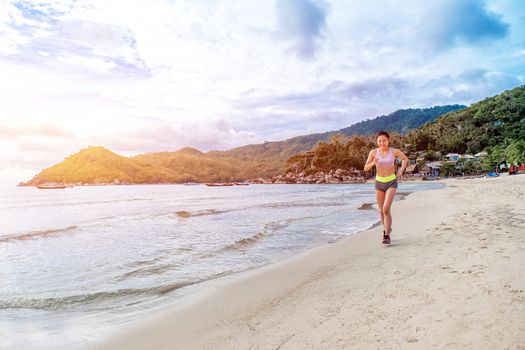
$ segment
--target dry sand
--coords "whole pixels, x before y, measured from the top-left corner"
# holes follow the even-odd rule
[[[424,349],[433,348],[456,349],[525,349],[525,175],[463,180],[447,180],[445,189],[414,193],[393,205],[392,245],[381,245],[381,228],[377,227],[331,244],[327,244],[282,261],[238,276],[214,287],[213,291],[182,307],[178,307],[124,329],[98,345],[96,349]]]

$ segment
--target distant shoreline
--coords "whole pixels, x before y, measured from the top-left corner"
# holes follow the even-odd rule
[[[371,178],[364,181],[346,181],[322,183],[304,182],[256,182],[244,181],[246,183],[250,185],[326,185],[356,184],[373,183],[375,179]],[[69,187],[107,186],[122,186],[145,185],[185,185],[186,183],[179,183],[121,183],[117,184],[113,183],[84,183],[80,184],[76,183],[55,183]],[[442,180],[444,180],[439,178],[435,179],[412,178],[406,179],[401,178],[399,182],[432,182]],[[35,187],[48,184],[54,184],[44,182],[39,184],[27,184],[19,183],[14,187]],[[467,179],[485,177],[482,175],[478,176],[463,176],[454,177],[454,179],[459,179],[463,178]],[[205,185],[206,183],[202,182],[202,183],[196,182],[191,185]],[[220,183],[229,183],[227,182],[217,182]],[[238,182],[244,182],[242,181],[235,181]]]

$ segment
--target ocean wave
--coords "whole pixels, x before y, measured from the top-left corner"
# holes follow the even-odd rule
[[[137,269],[127,272],[120,276],[115,280],[119,281],[124,280],[131,278],[138,277],[142,277],[161,274],[168,271],[172,271],[174,268],[184,265],[181,263],[174,263],[170,264],[166,264],[149,266]]]
[[[27,204],[11,206],[6,207],[6,209],[28,208],[43,207],[54,207],[65,206],[84,205],[99,204],[118,203],[125,202],[146,201],[150,201],[154,199],[150,198],[129,198],[127,199],[115,199],[109,200],[89,201],[67,202],[43,202],[30,205]]]
[[[0,310],[5,309],[28,309],[53,310],[70,309],[79,306],[99,303],[110,300],[120,300],[125,301],[132,297],[145,299],[164,295],[168,293],[184,287],[200,283],[234,273],[236,271],[228,270],[212,275],[192,280],[172,282],[149,288],[121,289],[114,291],[103,291],[91,293],[71,295],[62,297],[38,298],[4,297],[0,295]]]
[[[51,237],[60,235],[65,233],[74,231],[79,228],[76,226],[68,226],[68,227],[57,229],[53,229],[41,231],[35,231],[24,233],[12,234],[0,236],[0,242],[18,241],[25,240],[29,240],[47,237]]]
[[[344,206],[348,204],[344,202],[283,202],[279,203],[270,203],[259,205],[256,207],[265,208],[276,209],[299,208],[319,207],[340,206]]]
[[[56,310],[80,304],[88,304],[95,303],[111,299],[119,298],[127,296],[153,295],[157,294],[153,288],[146,289],[125,289],[114,291],[106,291],[84,294],[73,295],[61,297],[39,298],[0,298],[0,309],[24,308],[29,309],[33,309]]]
[[[194,248],[188,247],[177,247],[179,248],[175,248],[165,249],[160,252],[160,253],[164,254],[148,260],[142,260],[134,261],[128,264],[124,265],[125,268],[133,268],[138,267],[142,268],[144,266],[149,266],[154,264],[174,254],[177,254],[183,252],[190,252],[194,250]]]
[[[201,210],[190,212],[192,211],[186,211],[184,210],[175,212],[175,213],[178,217],[185,218],[200,216],[213,215],[215,215],[232,211],[239,210],[243,210],[241,209],[220,210],[214,209],[204,209],[206,210]]]
[[[255,235],[238,240],[231,244],[225,246],[221,249],[222,251],[227,250],[239,250],[247,246],[251,245],[255,243],[264,237],[270,235],[267,233],[261,232],[257,232]]]
[[[343,206],[348,205],[348,203],[339,201],[325,202],[312,202],[296,201],[294,202],[288,202],[266,203],[242,207],[226,209],[209,209],[193,211],[182,210],[175,212],[175,216],[182,218],[187,218],[200,216],[215,215],[238,211],[261,208],[268,209],[278,209],[299,208],[320,207],[339,206]]]
[[[284,220],[271,222],[264,225],[263,229],[259,231],[253,235],[248,237],[242,238],[232,243],[223,246],[215,250],[206,252],[206,253],[200,255],[199,258],[206,258],[218,255],[225,252],[232,251],[242,251],[252,246],[261,240],[265,238],[273,235],[277,231],[287,227],[293,222],[313,218],[317,218],[313,216],[309,216],[307,217],[291,218]]]
[[[228,244],[215,251],[214,250],[214,255],[221,252],[235,250],[233,251],[241,250],[250,246],[254,244],[265,237],[271,236],[278,230],[287,227],[295,219],[286,219],[288,220],[272,222],[265,224],[262,230],[258,232],[251,236],[240,239],[230,244]]]

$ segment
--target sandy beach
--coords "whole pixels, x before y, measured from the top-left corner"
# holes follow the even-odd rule
[[[445,180],[445,189],[411,193],[405,200],[395,202],[392,209],[393,217],[392,245],[381,245],[382,228],[376,227],[331,244],[321,246],[276,263],[224,280],[187,303],[126,327],[96,345],[94,349],[425,349],[432,348],[455,349],[525,349],[525,175],[490,178]]]

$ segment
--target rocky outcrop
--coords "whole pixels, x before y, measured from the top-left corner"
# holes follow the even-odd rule
[[[297,174],[292,172],[288,172],[282,175],[279,175],[268,178],[257,178],[249,181],[253,183],[266,183],[289,184],[332,184],[355,183],[362,183],[366,182],[366,178],[362,172],[357,170],[332,169],[328,172],[320,171],[306,175],[304,171]]]

